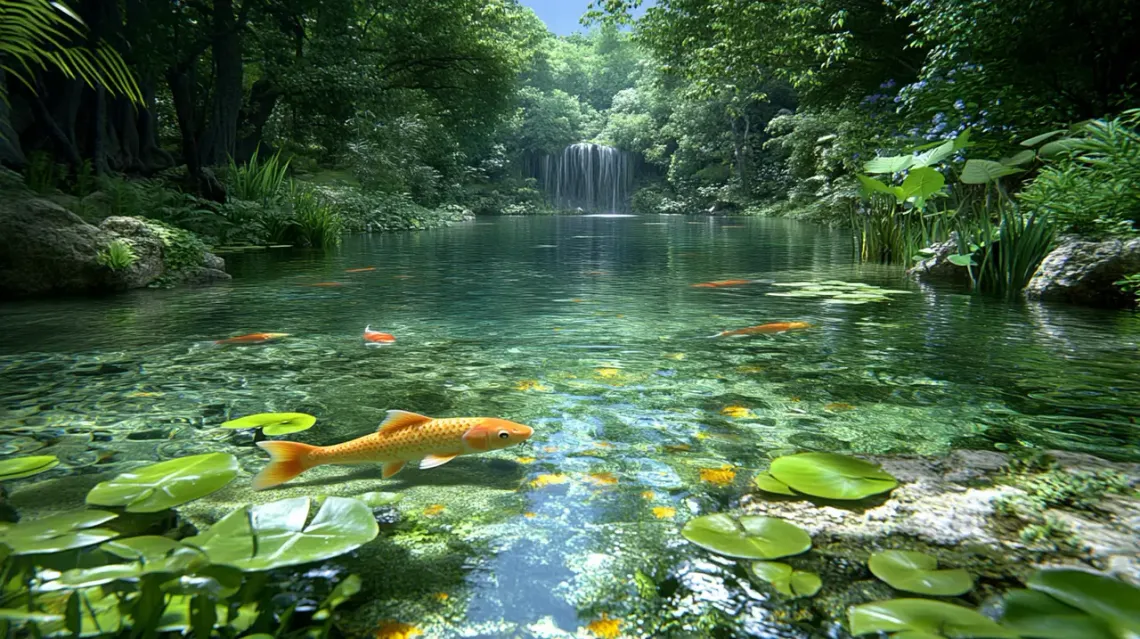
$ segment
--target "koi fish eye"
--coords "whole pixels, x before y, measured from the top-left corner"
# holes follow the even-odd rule
[[[498,436],[499,438],[504,440],[509,438],[510,436],[508,432],[504,430],[503,431],[499,431]]]

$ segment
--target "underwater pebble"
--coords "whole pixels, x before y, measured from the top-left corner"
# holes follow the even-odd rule
[[[147,429],[149,430],[137,431],[129,433],[126,438],[133,441],[143,441],[164,439],[168,439],[171,437],[172,431],[165,429]]]

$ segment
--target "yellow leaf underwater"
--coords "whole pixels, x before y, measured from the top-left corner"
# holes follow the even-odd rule
[[[524,517],[528,518],[534,518],[538,515],[537,514],[533,512],[526,512],[525,514],[524,512]]]
[[[666,519],[674,517],[676,513],[676,509],[672,507],[654,507],[652,511],[655,517],[659,519]]]
[[[542,383],[537,380],[529,379],[531,380],[521,380],[515,385],[515,390],[524,392],[528,391],[545,392],[549,392],[551,388],[542,384]]]
[[[445,506],[441,504],[432,504],[425,508],[423,512],[424,515],[429,517],[439,515],[445,510]]]
[[[649,490],[641,492],[641,497],[646,500],[653,500],[656,496],[654,492]]]
[[[533,457],[518,457],[515,461],[521,464],[530,464],[537,460]]]
[[[668,359],[679,361],[686,359],[686,353],[668,353],[664,355]]]
[[[737,419],[751,418],[756,416],[751,410],[746,407],[737,405],[733,405],[725,407],[721,410],[721,414]]]
[[[731,484],[734,480],[736,475],[735,471],[731,466],[725,465],[718,469],[704,468],[700,469],[700,480],[720,486],[725,486]]]
[[[764,367],[756,365],[748,365],[744,366],[741,366],[734,369],[738,372],[746,374],[754,374],[762,372],[765,370]]]
[[[604,379],[613,379],[619,377],[621,373],[621,370],[616,368],[600,368],[596,370],[596,374],[600,377]]]
[[[834,402],[827,404],[823,407],[825,411],[826,410],[835,412],[846,411],[854,410],[856,408],[852,405],[847,403],[839,402]]]
[[[529,482],[529,485],[534,488],[541,488],[548,485],[559,484],[563,484],[569,482],[569,477],[564,474],[541,474]]]
[[[441,602],[445,602],[449,599],[449,595],[444,592],[440,592],[433,595],[434,598]]]
[[[607,472],[600,473],[592,473],[587,476],[587,481],[599,486],[613,485],[618,483],[618,478],[613,473]]]
[[[587,630],[600,639],[616,639],[620,633],[621,620],[613,619],[609,618],[604,612],[600,619],[590,622],[587,626]]]
[[[395,621],[382,621],[375,634],[376,639],[411,639],[415,637],[423,636],[423,632],[415,626]]]

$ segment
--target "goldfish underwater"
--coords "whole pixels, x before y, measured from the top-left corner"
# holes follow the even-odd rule
[[[390,344],[395,343],[396,339],[393,334],[370,330],[370,325],[364,329],[363,337],[364,341],[370,344]]]
[[[254,333],[215,341],[214,345],[231,345],[260,344],[276,340],[291,335],[284,333]]]
[[[437,419],[401,410],[390,410],[376,432],[339,444],[323,447],[288,441],[262,441],[257,444],[271,455],[271,463],[253,479],[253,489],[260,490],[281,484],[318,465],[383,463],[383,478],[389,478],[401,470],[409,461],[418,461],[420,469],[429,469],[442,465],[463,454],[472,454],[505,448],[526,441],[534,433],[531,427],[501,419],[486,417],[457,417]]]
[[[727,280],[722,280],[699,283],[691,285],[692,287],[701,288],[715,288],[737,286],[752,283],[752,280],[736,279],[729,279]]]
[[[710,337],[719,337],[761,334],[780,333],[795,330],[810,328],[811,324],[804,322],[777,322],[731,330],[723,331]]]

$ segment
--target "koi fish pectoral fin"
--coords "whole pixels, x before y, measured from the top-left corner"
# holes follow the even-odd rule
[[[422,459],[419,465],[419,469],[429,469],[437,467],[447,463],[454,459],[459,454],[445,455],[429,455]]]
[[[384,463],[382,470],[382,478],[387,479],[401,471],[407,462],[401,461],[396,461],[392,462]]]

